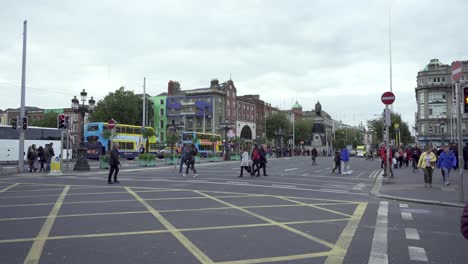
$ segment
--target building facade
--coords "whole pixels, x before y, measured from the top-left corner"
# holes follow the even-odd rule
[[[167,114],[166,109],[167,93],[162,93],[149,99],[153,101],[154,109],[153,107],[154,113],[154,123],[155,132],[157,139],[158,143],[166,141],[167,129],[166,130],[167,124]]]
[[[438,59],[432,59],[426,67],[417,74],[417,85],[415,89],[415,93],[417,105],[417,111],[415,115],[415,123],[416,139],[419,144],[423,146],[431,145],[436,147],[456,140],[455,134],[456,130],[456,110],[454,102],[454,92],[453,83],[451,77],[451,65],[441,63]],[[462,85],[468,84],[468,61],[462,61],[462,77],[460,81]],[[467,130],[468,126],[468,117],[464,116],[462,126],[463,141],[468,140]]]

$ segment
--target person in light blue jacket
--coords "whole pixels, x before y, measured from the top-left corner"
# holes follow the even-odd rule
[[[341,151],[341,155],[342,169],[342,174],[348,174],[349,172],[349,152],[347,148],[345,147],[343,147]]]
[[[444,183],[445,185],[449,185],[450,184],[449,180],[449,176],[451,169],[456,167],[456,158],[453,152],[449,150],[449,146],[445,146],[443,151],[440,155],[437,162],[437,168],[441,168],[443,172],[442,174]]]

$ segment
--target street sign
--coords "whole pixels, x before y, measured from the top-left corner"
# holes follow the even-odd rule
[[[392,105],[395,100],[395,95],[391,92],[386,92],[382,94],[381,99],[382,103],[386,105]]]
[[[115,121],[112,119],[111,118],[108,122],[108,125],[109,129],[113,129],[115,126]]]
[[[462,63],[458,61],[456,61],[452,63],[452,79],[453,81],[458,82],[460,79],[462,75]]]
[[[389,108],[387,106],[384,110],[384,115],[385,119],[384,117],[385,124],[387,127],[391,126],[391,112]]]

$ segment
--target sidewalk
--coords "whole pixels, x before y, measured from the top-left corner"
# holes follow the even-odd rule
[[[465,205],[459,200],[460,181],[459,170],[452,170],[450,174],[450,185],[446,186],[443,183],[440,169],[435,169],[433,175],[432,188],[424,188],[424,175],[422,170],[420,169],[414,173],[411,166],[393,169],[394,175],[393,179],[389,177],[383,178],[381,173],[377,179],[375,186],[371,193],[372,194],[378,197],[413,202],[459,207],[463,207]],[[468,200],[468,171],[464,171],[464,201]]]

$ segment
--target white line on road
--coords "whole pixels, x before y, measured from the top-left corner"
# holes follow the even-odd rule
[[[400,204],[399,207],[402,208],[408,208],[408,204]]]
[[[349,191],[348,190],[344,190],[332,189],[320,188],[321,191],[328,192],[344,193],[349,193]]]
[[[407,212],[401,212],[401,216],[403,220],[408,220],[410,221],[414,220],[412,214]]]
[[[317,171],[313,171],[316,173],[319,173],[323,170],[315,170]]]
[[[428,259],[424,248],[408,246],[410,258],[413,261],[417,261],[428,262]]]
[[[225,183],[232,184],[244,185],[248,185],[251,183],[247,182],[240,182],[228,181]]]
[[[387,239],[388,217],[388,201],[381,201],[379,206],[378,211],[375,229],[372,243],[372,247],[368,264],[388,264],[387,245]]]
[[[287,171],[291,171],[299,169],[297,168],[293,168],[289,169],[285,169],[284,171],[286,172]]]
[[[307,172],[306,174],[302,174],[301,176],[309,176],[309,174]]]
[[[296,186],[284,185],[278,185],[272,184],[273,187],[286,188],[298,188]]]
[[[420,238],[419,234],[417,230],[413,228],[405,228],[405,231],[406,239],[415,240],[420,240]]]

